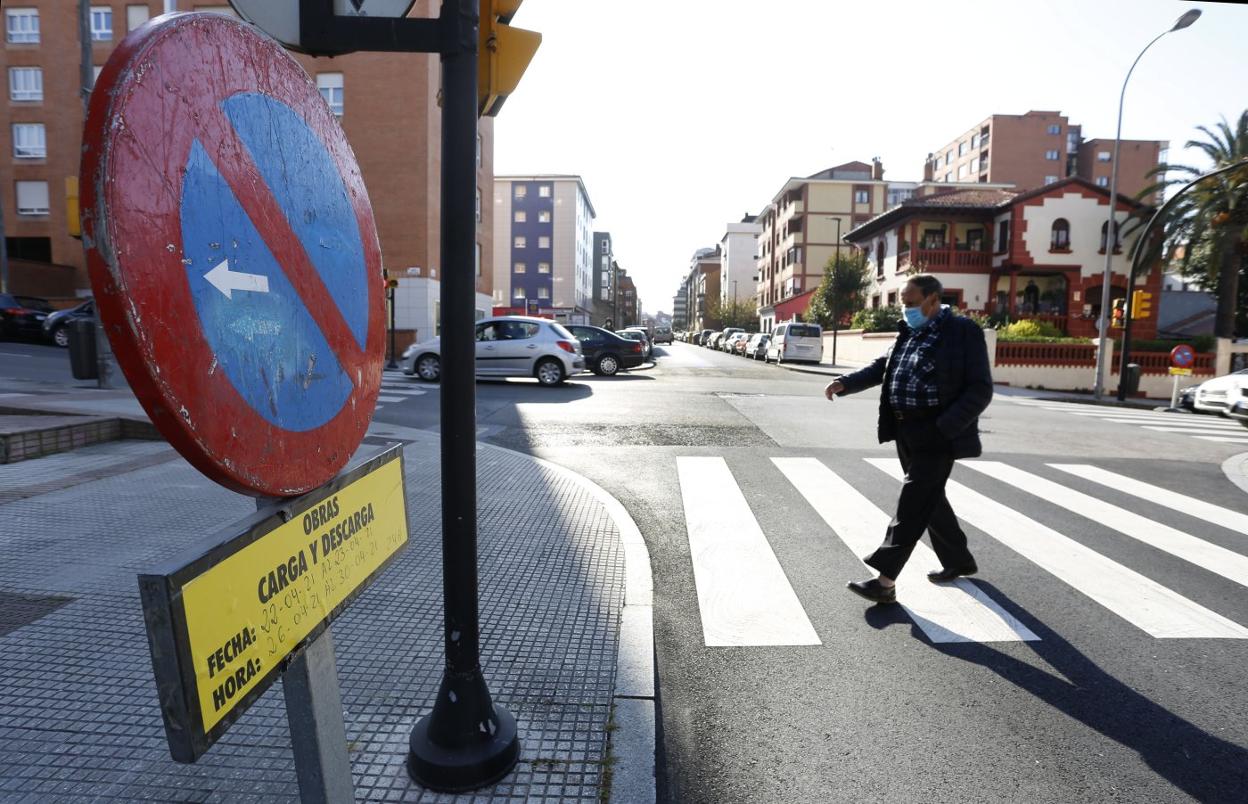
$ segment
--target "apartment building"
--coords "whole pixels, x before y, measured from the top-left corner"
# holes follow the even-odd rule
[[[593,265],[593,286],[591,323],[598,326],[607,326],[614,323],[615,314],[614,303],[616,265],[613,249],[613,241],[610,232],[594,232],[592,253]]]
[[[493,268],[495,308],[501,310],[539,312],[561,322],[589,324],[594,313],[595,280],[593,223],[595,212],[581,177],[574,175],[534,175],[530,176],[498,176],[494,182],[494,237],[497,244]]]
[[[813,291],[821,281],[825,264],[837,254],[853,251],[852,247],[840,240],[844,234],[885,211],[890,189],[883,179],[883,164],[877,159],[871,163],[851,162],[828,169],[804,178],[789,178],[756,218],[758,227],[755,295],[759,309],[760,325],[764,331],[786,318],[786,308],[777,306]]]
[[[1009,184],[1025,189],[1033,189],[1076,175],[1108,188],[1113,140],[1083,140],[1082,126],[1070,123],[1069,119],[1058,111],[1033,111],[1021,115],[993,114],[929,154],[924,169],[924,180],[946,183],[973,182]],[[1124,140],[1119,169],[1119,192],[1133,197],[1155,181],[1146,174],[1164,160],[1168,143],[1162,141]]]
[[[438,56],[430,54],[356,53],[329,59],[294,54],[339,120],[357,158],[373,208],[385,268],[401,281],[396,293],[396,323],[402,341],[434,335],[439,331],[439,293],[440,259],[440,198],[441,120],[436,98],[441,77]],[[7,111],[12,124],[0,130],[0,188],[3,192],[5,232],[13,258],[13,279],[24,292],[55,297],[90,294],[80,241],[69,234],[66,180],[77,176],[83,114],[78,71],[66,68],[66,54],[78,54],[78,4],[62,0],[25,0],[4,9],[5,45],[1,54],[9,84]],[[228,4],[172,0],[140,2],[92,2],[91,11],[92,60],[96,74],[125,33],[166,10],[233,13]],[[479,315],[489,314],[492,292],[493,208],[479,203],[476,265],[455,268],[476,271]],[[477,140],[478,198],[493,197],[493,120],[482,119]],[[417,0],[411,16],[435,16],[436,0]]]
[[[1028,191],[972,186],[919,195],[854,229],[844,238],[867,253],[873,281],[867,293],[872,307],[898,304],[904,284],[915,271],[938,275],[944,286],[943,302],[970,311],[1008,314],[1011,319],[1039,319],[1075,337],[1095,337],[1100,308],[1108,233],[1109,192],[1080,177],[1071,177]],[[1131,253],[1139,228],[1124,225],[1128,217],[1148,210],[1120,194],[1113,210],[1122,234],[1113,233],[1111,299],[1126,298]],[[1157,294],[1161,290],[1161,267],[1155,262],[1136,277],[1136,288]],[[1155,313],[1135,324],[1138,337],[1153,337],[1157,323]]]
[[[757,242],[763,228],[756,221],[754,216],[747,213],[739,222],[727,224],[725,232],[720,241],[721,267],[720,289],[722,302],[738,302],[755,296],[757,265]]]
[[[617,275],[619,297],[619,315],[615,325],[617,329],[635,325],[640,322],[641,308],[635,284],[632,278],[628,276],[626,271],[621,269]]]
[[[672,325],[674,329],[683,331],[689,328],[688,309],[687,297],[684,291],[684,285],[682,284],[673,298],[673,302]]]
[[[675,308],[684,310],[685,326],[693,331],[716,326],[718,322],[713,315],[714,302],[722,298],[721,272],[723,256],[721,246],[695,250],[683,279],[674,304]]]

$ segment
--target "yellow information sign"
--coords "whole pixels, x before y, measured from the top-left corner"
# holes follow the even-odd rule
[[[274,681],[284,657],[331,618],[407,543],[407,520],[401,451],[396,447],[320,489],[292,502],[286,522],[269,518],[165,575],[140,577],[157,680],[164,703],[171,685],[182,707],[165,708],[167,730],[175,760],[194,761],[234,719],[230,715]],[[176,656],[176,668],[170,666],[170,652]]]
[[[1193,372],[1192,368],[1183,368],[1171,366],[1169,370],[1170,375],[1183,376],[1191,376]]]

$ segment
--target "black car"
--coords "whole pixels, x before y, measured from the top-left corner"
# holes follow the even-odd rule
[[[73,321],[84,318],[93,320],[95,315],[93,298],[88,300],[72,308],[57,311],[50,314],[43,323],[43,333],[45,337],[62,348],[68,347],[70,327]]]
[[[43,337],[43,324],[49,313],[55,309],[44,299],[28,296],[0,293],[0,338],[20,338],[38,340]]]
[[[587,325],[568,325],[567,328],[580,343],[587,367],[596,374],[607,376],[615,375],[621,369],[635,368],[644,362],[643,347],[640,342],[621,337],[606,329]]]

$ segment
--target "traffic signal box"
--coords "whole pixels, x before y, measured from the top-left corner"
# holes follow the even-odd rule
[[[1126,299],[1113,299],[1111,327],[1121,328],[1125,325]]]
[[[542,38],[540,33],[511,27],[509,23],[523,0],[480,0],[478,99],[479,116],[496,116],[507,97],[516,89],[523,74],[539,47]]]
[[[1136,290],[1132,292],[1131,303],[1131,309],[1130,313],[1133,320],[1138,320],[1148,318],[1151,313],[1153,293],[1142,290]]]

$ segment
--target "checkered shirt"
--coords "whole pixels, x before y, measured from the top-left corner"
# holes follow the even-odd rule
[[[944,322],[951,314],[946,306],[938,313],[936,317],[918,330],[908,329],[900,336],[888,385],[888,398],[890,406],[895,410],[909,410],[935,407],[939,406],[938,386],[932,352],[940,334]]]

